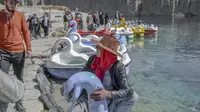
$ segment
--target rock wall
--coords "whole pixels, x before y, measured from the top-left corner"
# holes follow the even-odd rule
[[[200,15],[200,9],[199,11],[198,6],[200,6],[200,0],[140,0],[140,4],[138,6],[136,13],[139,15],[168,15],[177,14],[188,15],[192,16],[193,15]]]
[[[106,12],[113,15],[114,17],[114,14],[117,10],[121,12],[122,14],[126,15],[130,15],[132,11],[133,13],[135,10],[134,1],[136,0],[44,0],[44,3],[48,5],[59,5],[66,6],[73,10],[76,7],[80,9],[80,11],[89,12],[89,10]]]
[[[174,14],[191,15],[200,15],[200,11],[198,8],[200,5],[200,0],[44,0],[44,4],[51,5],[60,5],[70,7],[68,8],[73,9],[76,7],[80,9],[82,11],[88,12],[89,10],[98,11],[108,12],[110,14],[114,15],[115,11],[119,10],[122,14],[127,15],[170,15]]]

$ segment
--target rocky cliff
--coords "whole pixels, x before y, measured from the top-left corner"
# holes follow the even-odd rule
[[[113,15],[114,17],[114,14],[117,10],[121,12],[121,13],[126,15],[131,13],[131,12],[135,11],[135,0],[44,0],[44,3],[48,5],[63,5],[69,7],[70,9],[74,9],[76,7],[80,9],[80,11],[83,11],[88,12],[89,10],[98,11],[102,11],[106,13],[106,12]]]
[[[139,15],[169,15],[176,14],[189,15],[191,16],[196,15],[200,15],[200,9],[199,11],[198,6],[200,6],[200,0],[139,0],[140,2],[137,9],[138,9],[136,14]]]
[[[89,10],[98,11],[96,10],[110,13],[114,14],[113,13],[118,10],[119,11],[123,14],[126,15],[170,15],[174,14],[189,15],[200,15],[200,11],[198,8],[199,5],[200,7],[200,0],[44,0],[44,3],[48,5],[62,5],[67,6],[71,9],[73,9],[76,7],[78,7],[81,11],[85,11],[88,12]]]

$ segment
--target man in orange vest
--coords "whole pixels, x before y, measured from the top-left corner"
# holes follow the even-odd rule
[[[25,53],[26,53],[29,55],[27,56],[31,56],[31,47],[30,34],[26,20],[26,19],[23,13],[20,12],[15,10],[17,5],[20,2],[17,0],[4,0],[5,8],[6,9],[1,10],[0,13],[0,69],[4,72],[8,74],[11,65],[11,63],[15,74],[19,80],[23,82],[23,73],[25,58]],[[20,101],[18,102],[17,102],[15,107],[17,111],[22,112],[23,112],[26,110],[23,106],[20,99]],[[25,47],[24,47],[23,40],[26,45],[25,46]],[[26,46],[26,52],[24,51]]]

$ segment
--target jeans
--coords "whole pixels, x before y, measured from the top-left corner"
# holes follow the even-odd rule
[[[110,103],[108,107],[109,109],[109,111],[107,112],[131,112],[132,106],[133,108],[134,104],[135,106],[138,100],[138,96],[137,93],[134,92],[133,98],[125,98],[121,99],[111,102],[107,101]],[[88,111],[88,107],[87,100],[83,97],[81,97],[77,103],[76,103],[74,107],[73,105],[71,112],[90,112]]]
[[[25,52],[16,53],[14,52],[9,52],[5,50],[0,50],[0,69],[4,72],[8,74],[9,74],[9,70],[12,63],[13,71],[14,69],[14,74],[16,75],[19,80],[23,82],[23,72],[24,68],[25,56]]]
[[[45,26],[43,27],[44,31],[44,35],[45,37],[48,36],[49,31],[49,27],[47,26],[48,27]]]
[[[137,100],[138,102],[138,97],[137,93],[134,92],[133,98],[129,98],[131,99],[127,98],[119,99],[119,100],[111,102],[109,106],[109,112],[131,112],[131,108],[132,109],[135,104],[136,106]]]

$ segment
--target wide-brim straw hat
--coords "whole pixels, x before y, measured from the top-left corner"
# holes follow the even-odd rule
[[[97,46],[102,48],[108,51],[117,56],[121,56],[119,57],[123,56],[117,51],[119,46],[119,41],[114,37],[110,35],[107,35],[103,37],[100,41],[92,39],[91,41],[97,45]]]

